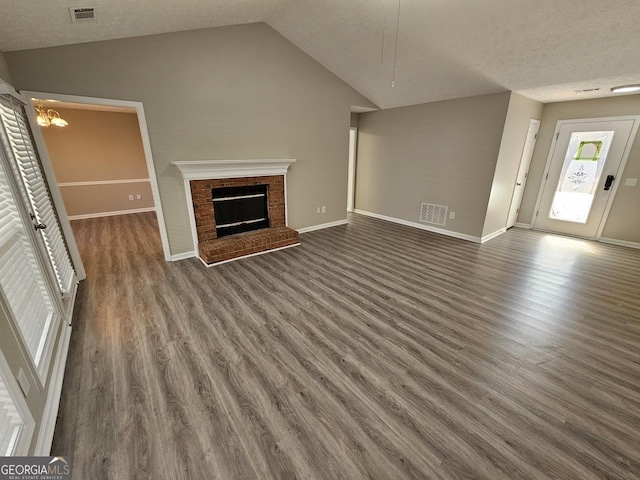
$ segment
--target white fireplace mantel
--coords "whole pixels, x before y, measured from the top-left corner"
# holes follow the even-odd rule
[[[180,170],[183,178],[192,236],[193,251],[182,254],[180,258],[187,258],[193,256],[198,257],[198,239],[191,190],[189,184],[191,180],[201,180],[269,176],[284,176],[285,216],[285,223],[288,227],[288,216],[286,174],[289,167],[297,159],[243,159],[239,160],[212,160],[190,161],[175,161],[171,163]]]
[[[173,161],[172,164],[178,168],[185,180],[201,180],[212,179],[235,178],[259,176],[271,176],[286,175],[289,166],[297,160],[295,159],[243,159],[239,160],[212,160],[190,161]]]

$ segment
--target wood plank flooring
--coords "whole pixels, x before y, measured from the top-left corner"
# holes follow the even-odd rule
[[[73,454],[76,479],[365,479],[639,479],[640,471],[640,251],[516,229],[480,245],[355,215],[349,225],[303,234],[301,246],[207,269],[196,259],[164,263],[153,213],[77,221],[73,225],[89,277],[80,288],[53,454]]]

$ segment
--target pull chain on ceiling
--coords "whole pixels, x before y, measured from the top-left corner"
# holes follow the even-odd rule
[[[393,69],[391,87],[394,88],[396,76],[399,29],[401,8],[401,0],[398,0],[396,24],[395,39],[393,62]],[[384,76],[384,53],[385,49],[386,27],[386,1],[382,1],[383,8],[383,16],[382,35],[380,59],[380,66],[381,76]],[[379,91],[382,92],[382,80],[379,85]]]
[[[396,27],[395,49],[394,52],[393,70],[392,85],[391,83],[392,88],[395,87],[396,70],[397,58],[398,44],[399,30],[400,18],[401,4],[401,0],[398,0],[397,20]]]

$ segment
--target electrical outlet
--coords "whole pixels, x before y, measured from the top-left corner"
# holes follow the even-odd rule
[[[138,200],[142,199],[142,195],[140,194],[136,194],[136,199]]]
[[[450,212],[449,217],[449,219],[453,219],[451,220],[455,219],[455,212],[451,211],[453,212]]]
[[[130,194],[131,195],[128,195],[129,200],[132,201],[134,200],[134,196]]]
[[[326,206],[322,206],[321,211],[322,214],[325,214],[326,212]]]
[[[319,214],[321,213],[321,207],[317,207],[316,211],[318,215]]]
[[[29,393],[30,389],[30,383],[27,376],[23,370],[24,369],[20,368],[17,379],[25,397],[27,397]]]

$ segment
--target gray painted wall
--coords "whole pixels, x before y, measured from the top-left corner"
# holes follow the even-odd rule
[[[579,101],[554,103],[545,105],[538,140],[534,152],[527,185],[525,191],[518,221],[529,225],[532,221],[537,197],[540,187],[556,124],[558,120],[593,118],[632,115],[640,115],[640,95],[627,95],[617,97]],[[640,203],[640,185],[636,187],[628,187],[620,185],[603,233],[603,237],[630,242],[640,243],[640,217],[638,210]],[[640,178],[640,134],[635,141],[622,177],[618,179],[622,184],[627,177]]]
[[[532,119],[540,120],[544,105],[540,103],[517,94],[513,93],[511,95],[492,186],[483,231],[483,236],[489,235],[505,227],[509,214],[511,202],[530,121]]]
[[[510,97],[508,93],[479,96],[361,114],[359,125],[358,164],[356,195],[356,208],[362,210],[418,223],[421,202],[448,206],[450,211],[456,211],[456,220],[448,220],[445,229],[476,237],[481,237]]]
[[[0,81],[3,81],[10,84],[12,83],[11,75],[10,74],[4,53],[0,51]]]
[[[265,24],[252,24],[6,53],[15,88],[38,91],[143,101],[172,254],[193,250],[182,177],[170,161],[181,160],[276,158],[297,158],[287,178],[290,227],[299,228],[344,219],[346,215],[348,144],[351,105],[376,107],[349,86]],[[316,207],[327,205],[327,214],[316,214]]]

